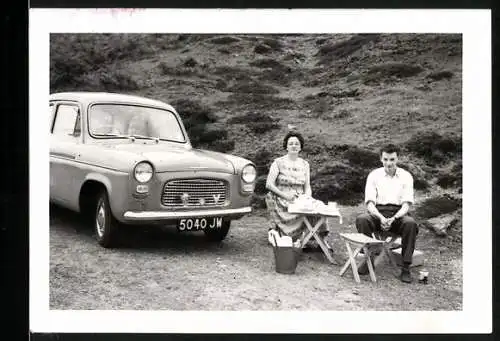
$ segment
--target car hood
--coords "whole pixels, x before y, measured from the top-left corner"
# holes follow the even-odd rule
[[[171,172],[199,170],[229,173],[231,174],[235,173],[235,168],[231,161],[222,154],[204,150],[172,146],[163,144],[134,143],[128,144],[118,144],[111,146],[107,146],[119,151],[132,153],[140,155],[153,164],[156,172]]]

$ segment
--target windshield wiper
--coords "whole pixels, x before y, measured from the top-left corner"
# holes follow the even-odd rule
[[[123,138],[129,138],[129,136],[127,135],[112,133],[102,134],[98,134],[94,133],[93,135],[99,137],[106,137]]]
[[[132,134],[127,136],[128,137],[132,139],[136,139],[137,138],[142,139],[146,139],[153,140],[157,142],[159,142],[160,138],[158,137],[145,136],[145,135]]]

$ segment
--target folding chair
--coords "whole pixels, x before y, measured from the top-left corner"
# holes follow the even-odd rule
[[[360,279],[358,269],[361,266],[366,262],[368,267],[371,281],[376,283],[376,277],[374,269],[376,264],[381,262],[381,261],[385,254],[389,259],[392,266],[397,266],[391,251],[392,243],[397,238],[393,238],[390,240],[384,240],[376,238],[377,236],[373,235],[369,237],[361,233],[341,233],[340,236],[344,240],[348,254],[348,259],[339,273],[342,277],[349,267],[351,267],[356,283],[360,283]],[[356,257],[360,252],[363,249],[363,258],[359,264],[356,263]],[[374,252],[379,250],[380,254],[374,260],[375,265],[372,262],[372,252]],[[357,246],[353,253],[351,245]]]

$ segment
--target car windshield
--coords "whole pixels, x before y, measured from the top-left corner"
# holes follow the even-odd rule
[[[185,142],[185,138],[180,125],[175,115],[171,111],[156,108],[133,105],[119,104],[95,104],[90,107],[89,114],[89,131],[92,136],[102,138],[125,138],[129,137],[144,138],[150,138],[180,142]]]

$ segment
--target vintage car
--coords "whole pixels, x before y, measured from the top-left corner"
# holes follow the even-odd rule
[[[203,231],[208,239],[220,241],[226,237],[232,220],[238,219],[251,212],[250,199],[255,187],[256,171],[254,163],[249,160],[232,155],[193,148],[180,116],[172,106],[160,101],[124,94],[88,92],[52,93],[49,98],[50,124],[50,202],[76,211],[91,219],[98,243],[104,247],[111,247],[116,244],[121,225],[153,225],[176,226],[179,231]]]

